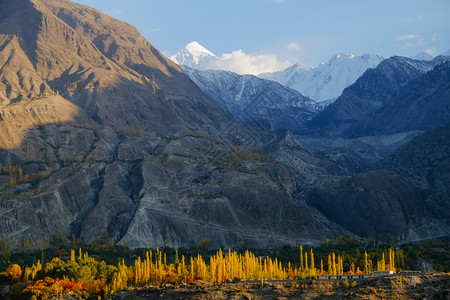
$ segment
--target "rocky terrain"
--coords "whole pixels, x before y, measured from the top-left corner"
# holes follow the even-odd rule
[[[202,71],[183,66],[184,70],[197,85],[208,95],[223,108],[227,110],[231,113],[238,119],[252,126],[273,130],[286,128],[293,132],[310,120],[322,110],[321,105],[310,99],[304,96],[297,91],[284,86],[276,82],[259,78],[252,75],[241,75],[228,71],[210,70]]]
[[[1,23],[0,28],[2,45],[1,52],[2,69],[0,91],[3,106],[22,101],[30,101],[50,95],[58,94],[76,105],[92,120],[97,124],[120,128],[127,126],[136,126],[144,130],[151,130],[160,135],[172,134],[190,127],[198,129],[202,124],[210,124],[220,128],[230,121],[231,117],[222,111],[214,102],[210,101],[176,64],[166,58],[143,38],[135,28],[128,24],[118,21],[91,8],[66,1],[37,1],[21,0],[2,2]],[[82,124],[83,119],[77,121],[78,115],[72,115],[72,120]],[[38,116],[33,115],[35,121],[39,122]]]
[[[341,96],[332,104],[311,120],[301,134],[325,137],[339,137],[354,138],[366,136],[376,136],[416,130],[425,130],[446,124],[449,119],[446,98],[448,91],[448,84],[447,75],[449,66],[447,62],[450,57],[439,56],[430,61],[418,61],[403,57],[392,57],[381,62],[376,68],[367,70],[354,84],[344,90]],[[435,116],[437,109],[443,109]],[[434,114],[435,118],[428,116]],[[433,121],[433,124],[426,124]]]
[[[242,123],[208,97],[176,64],[166,58],[140,35],[135,28],[88,7],[63,0],[18,0],[0,2],[0,184],[2,188],[0,207],[0,236],[19,243],[30,239],[37,248],[58,236],[90,243],[110,241],[131,247],[190,246],[210,237],[212,247],[237,247],[243,244],[261,247],[272,247],[302,243],[316,244],[323,240],[352,232],[363,237],[376,236],[384,240],[396,235],[402,242],[449,234],[448,213],[441,208],[448,204],[448,152],[411,152],[417,161],[433,161],[428,165],[413,164],[414,160],[401,161],[404,152],[393,153],[380,165],[370,165],[383,156],[364,144],[357,152],[337,147],[328,151],[311,151],[287,130],[272,131]],[[411,76],[390,78],[401,86],[426,72],[414,67]],[[436,149],[447,149],[448,129],[436,143]],[[420,139],[400,150],[426,149]],[[396,58],[400,65],[410,66],[408,61]],[[376,92],[385,97],[381,86]],[[344,94],[354,93],[352,86]],[[426,71],[432,67],[423,62]],[[391,70],[387,61],[385,68]]]
[[[440,273],[432,275],[408,276],[397,276],[344,282],[312,281],[295,281],[287,283],[268,282],[264,283],[228,283],[212,285],[206,285],[199,283],[191,286],[174,288],[174,286],[119,292],[112,295],[111,299],[126,299],[135,300],[152,298],[167,299],[271,299],[396,299],[448,299],[450,295],[450,274]]]
[[[245,243],[259,245],[295,244],[299,239],[315,241],[342,233],[340,227],[328,221],[320,223],[315,216],[320,214],[296,199],[293,190],[297,185],[289,170],[261,152],[245,149],[261,142],[260,133],[243,126],[211,100],[173,63],[161,55],[131,26],[115,20],[88,7],[65,1],[24,1],[2,2],[1,28],[4,45],[1,55],[4,65],[2,71],[1,145],[2,149],[0,181],[3,187],[1,210],[1,235],[21,240],[30,239],[40,244],[52,239],[56,233],[90,242],[113,238],[116,242],[135,247],[155,247],[164,244],[174,247],[194,244],[205,238],[211,238],[213,245],[233,247]],[[27,63],[13,63],[16,52],[21,55],[18,61]],[[51,47],[52,41],[59,41],[58,45]],[[42,81],[40,89],[34,87]]]

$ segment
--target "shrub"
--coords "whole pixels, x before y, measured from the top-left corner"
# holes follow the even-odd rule
[[[347,279],[343,282],[343,283],[345,287],[348,287],[349,285],[349,283]]]
[[[8,275],[13,279],[20,278],[22,274],[22,271],[20,266],[16,264],[12,264],[14,265],[10,265],[7,270]]]

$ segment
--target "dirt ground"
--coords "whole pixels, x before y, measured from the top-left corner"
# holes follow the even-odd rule
[[[417,299],[450,300],[450,273],[440,273],[431,275],[407,276],[396,276],[355,281],[351,280],[346,282],[314,281],[270,282],[261,283],[249,282],[214,284],[209,284],[198,281],[187,287],[180,287],[169,285],[118,292],[111,296],[111,299],[120,300],[163,299],[178,300],[182,299],[241,300],[247,299],[256,300],[274,299],[278,300],[291,299]]]

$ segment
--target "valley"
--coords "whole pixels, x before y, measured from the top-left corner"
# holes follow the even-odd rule
[[[279,275],[253,275],[252,280],[308,279],[296,252],[287,260],[281,258],[282,249],[314,248],[347,236],[358,242],[359,261],[353,260],[344,249],[326,249],[341,258],[340,263],[349,271],[352,263],[363,269],[361,251],[371,250],[374,265],[387,251],[410,251],[410,260],[403,268],[434,264],[435,270],[448,272],[448,238],[450,234],[450,54],[432,56],[421,54],[414,57],[338,54],[316,67],[306,68],[294,63],[285,70],[250,75],[214,68],[228,59],[270,60],[270,56],[247,55],[240,51],[218,56],[194,41],[169,58],[154,46],[133,26],[91,7],[66,0],[9,0],[0,2],[0,253],[4,270],[15,264],[30,273],[15,277],[14,267],[3,278],[21,281],[22,291],[31,285],[52,284],[69,276],[62,286],[69,289],[79,278],[73,275],[40,272],[36,264],[41,250],[42,263],[69,264],[77,259],[66,257],[73,249],[99,247],[94,258],[80,254],[78,260],[107,268],[101,276],[88,276],[79,282],[103,285],[102,297],[129,287],[155,286],[158,282],[131,276],[138,269],[134,265],[140,256],[149,271],[150,262],[145,251],[165,248],[174,258],[174,251],[185,251],[186,259],[196,259],[198,266],[187,267],[180,273],[172,263],[152,261],[153,268],[184,283],[186,290],[165,292],[173,297],[261,298],[306,296],[350,297],[354,294],[407,297],[424,294],[427,287],[437,284],[440,296],[448,275],[420,275],[425,287],[415,290],[409,282],[401,292],[393,292],[397,278],[374,280],[365,285],[349,288],[340,284],[309,282],[303,287],[271,283],[266,288],[242,282],[227,288],[229,295],[221,293],[222,283],[230,279],[251,280],[245,276],[226,276],[209,281],[220,284],[203,286],[202,277],[214,278],[211,257],[221,260],[228,254],[215,251],[230,249],[230,259],[234,250],[252,250],[260,265],[270,265],[262,258],[268,254]],[[414,248],[435,240],[438,245],[430,250],[444,253],[441,261]],[[310,272],[324,274],[320,261],[310,257]],[[142,294],[161,295],[161,289],[131,291],[137,300]],[[127,254],[105,263],[101,251]],[[373,291],[372,283],[389,291]],[[187,286],[186,271],[191,275],[191,286]],[[301,51],[300,45],[291,44],[291,50]],[[321,260],[327,260],[327,254],[319,253]],[[40,282],[47,276],[55,282]],[[380,271],[388,263],[380,263]]]

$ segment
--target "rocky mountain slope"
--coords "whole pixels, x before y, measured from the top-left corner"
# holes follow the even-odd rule
[[[183,66],[184,70],[199,87],[222,107],[228,110],[237,118],[250,124],[257,125],[263,128],[276,129],[287,128],[295,132],[298,128],[309,120],[319,112],[322,108],[316,102],[302,95],[296,91],[285,87],[273,81],[263,79],[250,75],[240,75],[232,72],[212,70],[202,71]]]
[[[449,167],[449,144],[450,138],[449,125],[430,131],[413,139],[395,152],[388,156],[371,170],[347,178],[341,177],[336,180],[330,181],[324,180],[314,188],[306,198],[308,203],[322,212],[331,220],[341,225],[348,230],[363,236],[370,236],[377,235],[386,237],[394,236],[401,240],[421,240],[432,232],[436,236],[446,236],[450,233],[449,215],[450,195],[447,187],[450,186]]]
[[[0,28],[2,35],[2,54],[0,61],[4,62],[0,92],[4,105],[22,100],[31,100],[41,95],[57,93],[82,108],[87,115],[98,123],[119,128],[129,125],[153,130],[159,134],[173,133],[195,124],[204,123],[214,124],[227,123],[232,119],[225,114],[198,89],[176,64],[164,57],[142,37],[134,27],[102,14],[88,7],[65,1],[36,1],[21,0],[2,2],[1,23]]]
[[[439,117],[431,127],[415,126],[412,121],[418,114],[427,115],[426,119],[433,122],[434,118],[430,118],[431,111],[438,109],[445,100],[443,95],[448,85],[440,80],[434,87],[432,81],[424,75],[430,71],[436,66],[448,60],[450,57],[438,57],[431,61],[417,61],[402,57],[393,57],[383,61],[376,69],[370,69],[351,86],[344,90],[343,94],[332,104],[308,123],[305,132],[321,136],[359,137],[369,135],[378,135],[420,129],[426,129],[441,125],[449,118],[446,116]],[[424,100],[417,100],[421,97],[431,100],[431,97],[437,97],[434,104],[417,106],[419,102],[424,103]],[[442,91],[435,96],[432,91],[439,86]],[[388,118],[392,126],[386,127],[384,123]],[[439,77],[439,69],[435,74],[431,73],[430,77]],[[403,119],[410,119],[407,126]],[[440,67],[445,69],[447,65]],[[419,121],[423,124],[427,121]]]
[[[450,124],[436,128],[416,137],[380,162],[379,167],[392,170],[401,175],[408,177],[412,179],[422,186],[428,186],[432,187],[442,181],[434,176],[447,176],[448,158],[450,151]],[[447,187],[442,191],[448,193]]]
[[[345,131],[350,135],[381,135],[391,134],[413,130],[429,130],[450,122],[450,104],[448,100],[450,97],[450,63],[447,62],[437,66],[432,70],[424,75],[410,82],[396,93],[388,103],[373,113],[367,118],[353,125]]]

